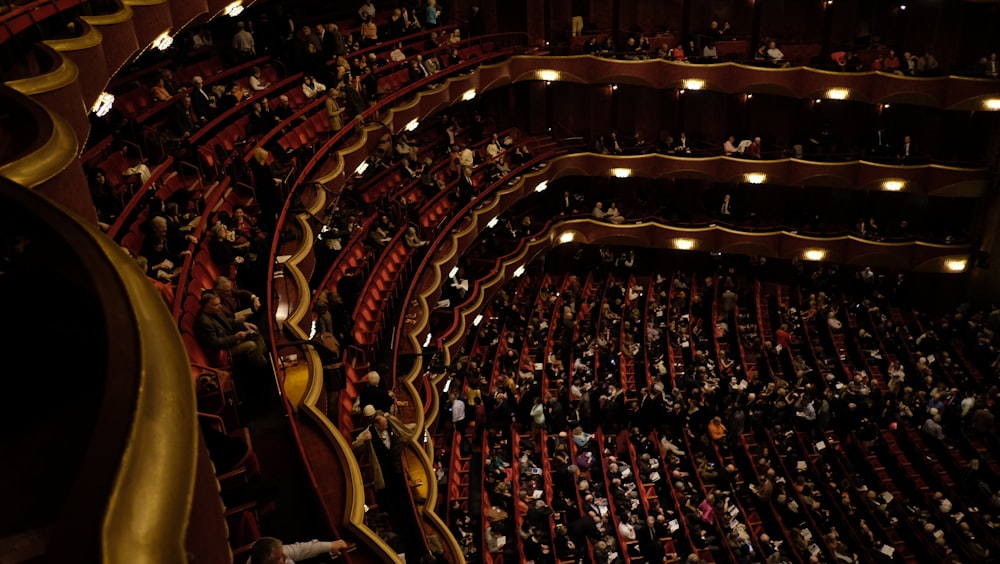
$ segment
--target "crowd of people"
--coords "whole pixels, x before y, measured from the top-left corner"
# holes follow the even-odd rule
[[[857,49],[835,49],[822,55],[816,54],[801,60],[790,60],[782,49],[780,38],[765,35],[747,52],[734,51],[720,57],[718,43],[747,38],[739,35],[729,22],[712,20],[706,28],[692,32],[688,40],[679,40],[668,31],[666,36],[651,38],[637,25],[620,34],[620,43],[611,35],[595,35],[583,41],[580,48],[584,54],[627,60],[662,60],[685,63],[708,64],[729,61],[780,68],[806,64],[827,70],[850,72],[876,71],[911,77],[929,77],[940,76],[946,72],[930,49],[897,51],[893,46],[884,45],[875,40]],[[967,76],[996,79],[1000,74],[1000,63],[995,52],[991,52],[965,64],[958,64],[953,72]]]
[[[474,433],[484,433],[489,454],[484,474],[491,512],[485,529],[462,505],[450,508],[449,523],[470,557],[478,550],[480,530],[488,553],[518,550],[535,562],[583,559],[589,547],[598,562],[621,562],[626,551],[652,560],[665,556],[663,540],[683,526],[694,563],[705,553],[744,556],[760,546],[774,563],[810,551],[809,539],[796,532],[790,547],[720,521],[737,503],[772,503],[790,524],[797,517],[793,499],[816,503],[811,512],[823,516],[831,498],[810,495],[826,486],[804,477],[793,484],[776,484],[776,458],[757,465],[762,480],[744,488],[746,469],[712,464],[717,449],[727,454],[738,447],[744,431],[764,423],[777,436],[787,428],[819,436],[827,430],[866,437],[873,428],[894,423],[917,428],[944,445],[963,433],[995,434],[996,391],[945,387],[946,381],[960,366],[947,356],[951,340],[963,340],[976,362],[993,362],[995,326],[1000,314],[962,311],[938,323],[950,341],[939,340],[933,329],[913,339],[915,346],[938,351],[935,361],[918,360],[904,376],[912,337],[900,326],[888,327],[886,289],[861,274],[857,291],[873,324],[850,335],[862,351],[893,350],[903,361],[887,368],[889,394],[880,396],[869,374],[854,375],[842,388],[830,387],[836,356],[792,357],[795,377],[761,368],[756,380],[741,371],[760,358],[782,358],[783,351],[801,347],[819,319],[843,334],[845,313],[823,273],[803,286],[810,297],[801,304],[778,303],[781,325],[771,343],[752,319],[737,315],[735,304],[750,295],[750,275],[729,270],[715,273],[696,291],[682,278],[655,276],[651,294],[630,282],[637,256],[604,250],[598,263],[610,279],[600,298],[586,295],[581,281],[570,282],[563,296],[556,287],[538,288],[540,311],[518,294],[504,292],[494,305],[498,320],[480,330],[495,351],[502,327],[512,327],[496,371],[486,355],[455,367],[455,377],[482,401],[452,399],[450,415],[472,407],[452,424],[463,434],[466,420],[475,418]],[[257,378],[271,370],[269,354],[260,333],[260,265],[266,262],[280,206],[280,165],[264,149],[251,159],[259,212],[235,204],[210,214],[203,238],[197,237],[198,206],[179,199],[146,201],[142,248],[136,259],[169,303],[174,303],[181,266],[202,243],[221,276],[201,294],[193,331],[199,345],[211,353],[225,353]],[[433,0],[417,14],[397,8],[386,25],[377,26],[368,1],[358,10],[362,23],[357,41],[331,24],[281,35],[291,66],[308,73],[300,87],[305,99],[323,99],[332,132],[344,127],[344,105],[360,115],[378,91],[373,69],[382,63],[374,56],[348,58],[350,51],[439,24],[444,15]],[[485,183],[496,182],[533,157],[530,151],[476,113],[467,121],[445,118],[440,125],[448,142],[444,148],[409,134],[388,135],[373,155],[370,175],[396,167],[418,183],[426,200],[446,189],[454,201],[468,204]],[[294,114],[286,96],[273,106],[253,94],[271,86],[259,68],[253,68],[245,85],[234,82],[208,92],[199,76],[184,90],[165,69],[150,92],[158,102],[182,97],[166,126],[181,141],[220,113],[252,100],[250,126],[255,134],[272,130]],[[375,490],[382,512],[392,516],[406,487],[398,453],[413,431],[393,417],[394,402],[373,372],[357,404],[367,424],[352,446],[371,460],[376,473]],[[375,216],[345,200],[329,208],[318,253],[330,251],[333,257],[358,230],[367,229],[366,242],[378,254],[397,233],[413,252],[429,246],[412,215],[419,200],[403,199]],[[321,331],[349,344],[351,314],[360,294],[360,275],[352,272],[315,308]],[[91,187],[100,220],[109,224],[123,209],[103,171],[95,169]],[[239,60],[250,60],[276,38],[261,38],[250,21],[237,22],[231,52]],[[942,545],[953,551],[958,543],[989,553],[978,532],[995,530],[990,509],[981,522],[960,521],[968,535],[960,540],[942,532]],[[272,540],[261,544],[259,562],[325,552],[335,556],[351,547],[338,542],[299,553]],[[651,147],[638,133],[624,141],[615,132],[597,142],[601,151],[621,155]],[[836,557],[853,558],[832,518],[817,531]],[[470,280],[461,268],[444,289],[449,308],[465,299]],[[760,158],[760,137],[745,146],[731,137],[721,145],[725,155]],[[618,225],[626,220],[614,200],[591,207],[591,216]],[[411,61],[411,81],[436,73],[434,58]],[[1000,502],[990,477],[970,472],[994,509]],[[619,363],[632,362],[642,379],[630,389],[618,376]],[[692,152],[683,132],[663,145],[668,153]],[[744,349],[737,358],[711,348],[713,342],[728,340]],[[531,220],[504,220],[510,234],[531,233]],[[671,377],[669,349],[682,349],[683,362],[675,381]],[[546,358],[541,370],[521,362],[520,350]],[[639,493],[639,484],[656,484],[658,503]],[[934,524],[941,517],[931,512],[902,516]],[[879,233],[874,218],[858,223],[860,233]],[[714,284],[718,284],[723,321],[714,316]],[[567,192],[564,212],[581,207],[580,201]],[[462,38],[456,29],[435,42],[454,43]],[[836,494],[850,494],[857,484],[839,485]],[[210,35],[200,30],[193,41],[210,42]],[[860,536],[879,536],[872,528],[860,528]],[[536,496],[550,482],[555,494]],[[730,215],[728,194],[719,213]],[[646,39],[629,39],[640,49]],[[703,484],[717,485],[708,495]]]
[[[469,519],[482,521],[483,546],[490,552],[534,562],[577,561],[625,562],[624,556],[659,562],[671,546],[691,563],[710,555],[740,562],[834,559],[849,562],[880,553],[888,543],[887,529],[903,527],[929,540],[943,561],[989,560],[1000,509],[999,476],[984,470],[985,461],[974,454],[951,469],[969,474],[971,481],[894,504],[885,484],[844,455],[810,451],[814,442],[856,444],[867,454],[895,456],[879,438],[884,431],[917,435],[951,453],[969,438],[994,442],[1000,388],[991,380],[972,380],[972,366],[989,367],[997,356],[991,328],[1000,318],[1000,310],[972,313],[963,308],[939,318],[918,314],[910,323],[898,320],[892,310],[908,302],[903,277],[890,281],[867,268],[853,273],[821,265],[811,272],[798,263],[784,273],[791,293],[764,296],[763,323],[756,318],[755,283],[776,290],[784,284],[766,281],[779,274],[773,265],[723,261],[707,278],[650,273],[646,283],[636,284],[636,273],[650,271],[626,251],[619,262],[613,249],[586,250],[579,278],[567,273],[562,284],[542,284],[543,273],[533,271],[534,281],[506,288],[492,301],[489,318],[470,339],[470,355],[453,368],[453,386],[462,383],[471,398],[458,400],[464,418],[482,397],[474,431],[484,438],[484,501],[482,516],[458,510],[452,525],[467,535]],[[776,516],[764,524],[785,526],[753,530],[744,519],[753,510]],[[590,264],[590,277],[608,281],[594,290],[581,277]],[[634,383],[622,376],[625,363],[634,367]],[[445,405],[457,405],[454,392]],[[970,519],[967,507],[980,514]]]

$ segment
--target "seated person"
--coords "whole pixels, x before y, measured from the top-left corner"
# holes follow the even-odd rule
[[[723,148],[725,156],[731,156],[737,153],[738,149],[735,143],[735,137],[730,135],[723,145]]]
[[[714,42],[710,41],[705,44],[703,48],[702,53],[703,58],[710,60],[715,60],[718,58],[717,49]]]
[[[625,219],[620,213],[615,203],[613,201],[605,213],[605,219],[615,224],[620,224],[624,223]]]
[[[264,90],[270,87],[270,83],[261,79],[261,70],[257,65],[251,68],[251,74],[248,80],[250,90],[253,92]]]
[[[765,53],[768,60],[778,66],[784,66],[788,64],[784,59],[784,53],[777,47],[776,42],[772,40],[767,45]]]
[[[598,201],[592,211],[592,214],[595,219],[602,220],[606,219],[606,213],[603,208],[603,203]]]
[[[318,82],[310,75],[305,75],[303,79],[302,89],[303,93],[307,99],[311,100],[315,98],[317,94],[326,91],[326,86]]]
[[[269,132],[281,122],[269,109],[265,110],[267,103],[266,99],[259,101],[254,101],[252,105],[252,110],[246,128],[247,135],[252,136],[262,135]]]
[[[673,150],[676,153],[680,153],[691,154],[691,148],[686,137],[686,133],[682,132],[677,140],[677,143]]]
[[[423,247],[429,244],[428,241],[421,240],[417,234],[415,227],[411,226],[407,228],[407,229],[404,235],[404,240],[408,248],[414,249]]]
[[[201,308],[194,322],[194,334],[200,345],[208,351],[214,352],[229,350],[234,362],[246,362],[254,368],[266,368],[270,365],[264,341],[256,326],[251,323],[239,322],[223,313],[220,297],[213,293],[207,292],[201,297],[200,304]]]

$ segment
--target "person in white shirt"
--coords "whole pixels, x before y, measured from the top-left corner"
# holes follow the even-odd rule
[[[251,555],[246,564],[293,564],[297,561],[305,560],[326,554],[332,557],[339,557],[342,553],[351,551],[351,547],[343,540],[323,542],[315,540],[285,545],[274,537],[261,537],[254,544],[251,550]]]
[[[723,147],[725,156],[730,156],[738,152],[738,148],[736,146],[734,142],[736,137],[730,135],[727,140],[724,142]]]
[[[612,202],[609,207],[605,214],[606,218],[610,221],[615,224],[620,224],[624,223],[625,219],[620,213],[614,202]]]
[[[459,157],[459,164],[463,167],[472,167],[474,163],[474,153],[471,149],[467,147],[463,147]]]
[[[720,211],[721,215],[726,216],[730,216],[732,212],[731,213],[730,204],[731,198],[730,194],[725,194]]]
[[[602,202],[597,202],[592,210],[592,214],[596,219],[601,220],[605,219],[606,215],[607,215],[603,208]]]
[[[489,157],[494,158],[503,151],[503,147],[501,143],[498,138],[498,134],[494,133],[490,142],[486,147],[486,152]]]
[[[452,422],[454,431],[463,435],[466,427],[466,406],[464,401],[456,393],[452,392],[450,396],[452,415]]]
[[[255,48],[254,39],[251,33],[246,30],[244,22],[238,20],[237,25],[237,33],[234,35],[232,43],[233,48],[238,54],[250,56],[255,55]]]
[[[267,89],[270,85],[270,83],[266,82],[261,79],[261,69],[255,65],[251,70],[251,75],[248,81],[250,88],[250,90],[255,92]]]
[[[314,80],[313,76],[305,75],[303,80],[302,89],[303,93],[307,99],[314,99],[317,94],[326,91],[326,86]]]
[[[783,62],[784,58],[784,54],[777,46],[775,41],[770,41],[767,48],[766,53],[769,60],[775,63],[779,63]]]

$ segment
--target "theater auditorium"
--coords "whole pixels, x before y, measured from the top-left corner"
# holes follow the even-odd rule
[[[0,0],[0,300],[4,393],[0,415],[0,562],[597,564],[984,563],[1000,561],[1000,261],[991,260],[1000,232],[1000,1],[982,0]]]

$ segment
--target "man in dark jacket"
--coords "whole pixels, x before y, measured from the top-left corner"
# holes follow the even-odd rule
[[[265,368],[269,366],[265,343],[256,326],[251,323],[237,321],[233,318],[223,315],[220,297],[213,293],[205,293],[200,300],[201,308],[194,322],[194,334],[200,345],[208,351],[216,351],[228,350],[232,356],[234,363],[244,361],[256,368]]]

